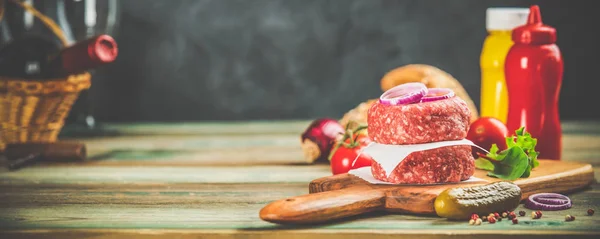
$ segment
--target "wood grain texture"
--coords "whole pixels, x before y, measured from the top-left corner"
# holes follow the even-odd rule
[[[280,223],[303,224],[309,224],[325,222],[347,217],[354,216],[373,211],[380,210],[385,204],[386,191],[382,190],[373,189],[367,186],[361,187],[354,187],[344,190],[344,194],[337,191],[331,191],[288,198],[276,201],[269,204],[260,210],[259,214],[262,220]]]
[[[288,229],[292,229],[300,233],[308,229],[319,229],[336,230],[341,233],[356,230],[371,230],[384,233],[388,231],[404,231],[404,235],[428,230],[432,234],[438,234],[466,232],[484,234],[505,230],[520,232],[516,238],[546,230],[554,232],[593,233],[598,231],[599,216],[584,216],[587,208],[600,208],[600,185],[596,184],[589,190],[574,193],[569,196],[573,199],[574,207],[568,211],[544,212],[544,220],[533,220],[528,217],[519,218],[521,224],[513,225],[506,220],[494,225],[487,224],[479,227],[473,227],[462,221],[456,222],[446,220],[442,218],[394,213],[370,213],[328,224],[305,226],[281,226],[262,221],[258,218],[258,210],[272,200],[308,193],[305,184],[216,184],[190,185],[122,185],[114,184],[80,185],[51,185],[1,186],[3,196],[0,200],[0,238],[11,238],[1,236],[6,230],[34,231],[40,229],[54,230],[69,229],[78,230],[77,236],[89,229],[106,230],[117,233],[115,229],[144,231],[149,230],[176,230],[180,231],[195,230],[198,236],[205,230],[228,230],[273,232]],[[565,212],[578,216],[575,222],[564,222]],[[266,234],[266,238],[277,238],[276,234]],[[517,210],[531,211],[520,206]],[[321,235],[316,230],[312,236]]]
[[[261,219],[271,222],[285,224],[320,223],[377,210],[383,210],[392,212],[431,215],[435,215],[434,202],[437,196],[443,191],[450,188],[485,184],[502,180],[496,178],[486,177],[486,171],[476,170],[475,176],[488,182],[478,182],[420,186],[374,185],[348,174],[344,174],[313,180],[309,186],[311,194],[278,200],[267,205],[260,211]],[[529,178],[515,180],[514,183],[520,186],[523,200],[532,194],[540,192],[569,193],[590,185],[594,180],[594,173],[591,165],[578,163],[549,160],[540,160],[539,167],[532,171]],[[319,189],[328,189],[323,191],[316,191]]]
[[[190,167],[176,166],[160,167],[132,166],[128,167],[108,166],[87,166],[79,167],[76,163],[66,166],[37,166],[23,169],[14,172],[0,171],[0,184],[102,184],[106,183],[121,184],[154,184],[158,185],[171,184],[229,183],[286,183],[293,182],[307,184],[311,179],[323,177],[330,174],[329,168],[324,165],[296,166],[250,166],[246,167],[236,166],[229,167],[225,166]]]
[[[50,230],[13,230],[1,233],[9,238],[19,239],[24,238],[28,239],[47,238],[75,239],[84,238],[135,239],[141,238],[146,239],[172,238],[185,239],[194,239],[198,238],[209,239],[238,238],[253,239],[276,238],[302,239],[307,238],[339,239],[356,238],[383,239],[435,239],[439,238],[460,239],[503,239],[507,237],[516,238],[539,239],[559,239],[568,238],[595,239],[599,237],[600,233],[594,232],[559,231],[528,231],[516,230],[512,231],[500,230],[475,231],[471,230],[459,230],[450,232],[437,230],[390,230],[356,229],[345,230],[333,229],[284,229],[273,231],[239,230],[225,229],[207,229],[203,230],[193,229],[182,230],[164,229],[145,229],[141,230],[123,229],[66,229],[54,229]]]
[[[88,155],[91,161],[81,166],[185,166],[215,166],[302,165],[306,164],[301,150],[299,135],[311,121],[284,121],[278,122],[260,121],[252,122],[218,123],[219,122],[199,123],[164,124],[125,124],[107,125],[105,131],[114,131],[117,136],[109,137],[75,139],[67,137],[67,140],[80,140],[85,142],[88,150]],[[577,122],[569,124],[563,124],[565,131],[563,142],[564,154],[570,156],[566,160],[595,162],[600,156],[600,123]]]
[[[59,163],[35,165],[15,172],[0,171],[0,238],[244,238],[335,238],[504,238],[508,235],[512,238],[597,238],[600,234],[600,215],[600,184],[595,183],[589,188],[569,194],[573,201],[573,208],[566,211],[546,212],[542,221],[523,216],[517,226],[505,221],[493,225],[471,226],[464,222],[452,222],[442,218],[393,212],[373,212],[341,219],[331,223],[306,226],[291,226],[274,224],[260,220],[259,211],[268,203],[333,186],[325,184],[308,187],[311,180],[331,175],[328,165],[305,165],[298,141],[298,134],[310,121],[287,122],[193,123],[164,125],[158,124],[110,125],[118,134],[100,138],[67,138],[73,141],[86,142],[90,161],[78,163]],[[596,178],[600,177],[600,123],[575,123],[562,124],[566,133],[563,140],[565,161],[589,163],[593,166]],[[563,216],[567,213],[577,216],[576,222],[565,222]],[[597,210],[596,216],[584,216],[589,207]],[[520,206],[517,210],[531,211]],[[339,188],[347,187],[340,183]]]

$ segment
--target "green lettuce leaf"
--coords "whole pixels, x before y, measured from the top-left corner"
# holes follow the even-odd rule
[[[537,158],[540,153],[534,150],[537,144],[537,139],[532,137],[530,133],[525,131],[525,127],[521,127],[515,131],[515,135],[506,138],[507,149],[500,152],[496,144],[493,144],[486,156],[478,158],[475,162],[476,168],[489,171],[488,176],[500,178],[509,180],[513,180],[521,177],[525,178],[529,177],[532,169],[539,166],[539,162]]]
[[[495,177],[507,180],[514,180],[521,177],[525,172],[528,167],[528,157],[523,150],[519,147],[512,147],[508,149],[503,151],[498,154],[497,161],[498,161],[495,165],[493,172],[489,172],[488,175],[489,176]]]
[[[524,173],[523,174],[522,176],[521,174],[521,178],[526,178],[530,176],[531,169],[531,165],[527,165],[527,167]]]
[[[489,161],[489,160],[483,158],[479,158],[475,160],[475,167],[479,169],[487,170],[488,171],[493,171],[494,169],[494,164]]]

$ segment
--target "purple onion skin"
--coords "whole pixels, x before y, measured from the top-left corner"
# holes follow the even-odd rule
[[[344,130],[341,124],[336,120],[329,118],[319,118],[321,119],[314,120],[306,129],[301,136],[302,141],[308,139],[314,142],[318,145],[321,154],[320,158],[326,158],[328,155],[335,141],[338,134],[343,134]]]

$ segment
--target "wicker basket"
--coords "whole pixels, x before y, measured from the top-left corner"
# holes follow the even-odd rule
[[[46,79],[40,81],[0,77],[0,152],[4,149],[5,145],[11,143],[42,142],[55,142],[64,124],[65,119],[82,90],[89,89],[91,85],[91,75],[86,72],[81,74],[69,76],[65,79]],[[60,28],[50,19],[39,12],[31,6],[19,1],[11,0],[38,18],[50,28],[63,43],[66,47],[67,42]],[[0,21],[4,9],[0,6]]]

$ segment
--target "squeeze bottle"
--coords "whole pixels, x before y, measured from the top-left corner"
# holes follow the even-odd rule
[[[511,37],[515,43],[510,49],[506,59],[505,71],[509,97],[509,106],[507,126],[510,133],[523,126],[537,141],[536,151],[540,152],[538,158],[559,160],[561,158],[562,136],[559,115],[558,103],[563,74],[563,61],[560,50],[556,44],[556,29],[543,24],[540,11],[537,5],[531,6],[527,24],[514,29]]]
[[[488,8],[486,11],[486,29],[488,34],[484,42],[480,57],[481,79],[481,92],[480,111],[482,117],[495,117],[506,125],[506,120],[508,108],[508,95],[505,78],[504,70],[505,59],[508,52],[513,43],[511,35],[513,29],[526,23],[529,12],[529,8]]]

